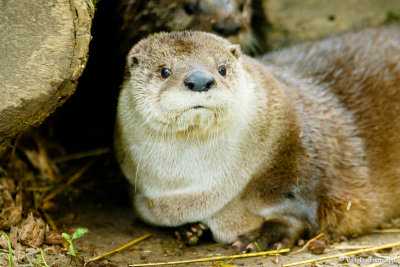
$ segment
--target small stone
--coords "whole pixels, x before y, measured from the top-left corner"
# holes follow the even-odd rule
[[[311,253],[314,254],[322,254],[324,251],[326,247],[325,241],[317,240],[313,240],[310,244],[308,248]]]
[[[51,232],[46,232],[44,243],[49,244],[62,244],[64,241],[64,239],[59,232],[53,231],[49,231]]]

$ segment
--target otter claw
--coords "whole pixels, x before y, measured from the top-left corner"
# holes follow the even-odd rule
[[[246,250],[249,251],[253,252],[257,251],[257,248],[255,244],[253,243],[251,243],[246,246]]]
[[[233,246],[239,249],[243,247],[243,243],[239,241],[237,241],[233,243],[232,246]]]
[[[176,231],[174,233],[179,242],[183,245],[193,245],[197,243],[199,239],[207,228],[207,226],[201,223],[197,223],[199,224],[194,224],[186,225],[181,227]]]
[[[239,251],[254,252],[259,251],[254,243],[248,243],[247,246],[245,242],[244,244],[237,236],[236,238],[234,238],[232,246],[237,248]]]

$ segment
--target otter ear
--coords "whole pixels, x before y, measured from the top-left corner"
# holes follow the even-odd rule
[[[130,69],[138,65],[139,63],[140,58],[140,54],[136,53],[132,53],[127,56],[127,67]]]
[[[239,59],[242,53],[241,50],[240,45],[234,44],[230,46],[229,49],[229,50],[234,57],[238,59]]]

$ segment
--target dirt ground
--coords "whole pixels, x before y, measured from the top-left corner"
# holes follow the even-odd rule
[[[150,233],[151,237],[133,246],[97,261],[86,266],[128,266],[129,264],[155,262],[177,261],[182,260],[224,255],[232,255],[237,254],[236,250],[228,246],[221,246],[208,239],[195,246],[188,247],[183,250],[177,246],[171,229],[158,229],[144,224],[136,219],[131,209],[127,207],[114,207],[107,205],[98,205],[96,206],[88,206],[86,210],[80,210],[79,214],[73,215],[71,214],[59,220],[59,223],[63,221],[67,224],[63,225],[71,234],[76,227],[85,227],[90,230],[86,235],[77,240],[75,245],[78,250],[83,252],[77,262],[72,262],[72,266],[83,266],[83,261],[122,246],[145,234]],[[219,261],[236,266],[279,266],[290,263],[313,259],[350,251],[341,249],[347,247],[355,249],[374,246],[400,241],[400,233],[375,233],[360,237],[347,242],[343,242],[329,246],[323,255],[314,255],[308,252],[292,255],[261,257]],[[353,257],[354,263],[341,262],[337,259],[319,262],[323,266],[336,266],[340,265],[355,266],[365,266],[372,263],[369,257],[372,256],[374,260],[383,260],[372,253],[367,254],[363,253],[364,263],[359,264],[360,256]],[[67,255],[61,253],[57,255],[44,255],[49,266],[68,266],[71,260]],[[381,256],[393,256],[400,255],[400,246],[395,249],[379,252]],[[215,266],[213,262],[184,264],[178,266]],[[386,266],[396,266],[396,263],[383,265]],[[70,225],[70,221],[75,222]]]
[[[129,207],[114,207],[107,205],[99,205],[77,215],[74,225],[70,225],[71,232],[74,227],[85,227],[89,229],[89,233],[77,242],[77,246],[80,250],[85,252],[82,256],[87,259],[117,248],[145,234],[150,233],[151,237],[133,246],[88,266],[126,266],[137,263],[160,262],[175,261],[224,255],[233,255],[238,253],[233,247],[219,245],[209,239],[195,246],[188,247],[183,250],[178,247],[172,234],[172,229],[158,229],[147,225],[137,220]],[[314,255],[308,252],[292,255],[261,257],[219,261],[236,266],[279,266],[290,263],[313,259],[350,251],[341,249],[347,247],[361,248],[381,245],[400,241],[400,232],[396,233],[374,233],[345,242],[330,245],[322,255]],[[345,265],[345,261],[340,264],[338,259],[320,262],[320,264],[330,266]],[[381,253],[386,256],[393,256],[400,255],[400,247]],[[368,257],[372,256],[377,260],[381,259],[371,254],[363,254],[365,262],[361,266],[372,263]],[[185,264],[178,266],[213,266],[212,261],[207,263]],[[60,257],[58,264],[62,266],[69,261]],[[385,266],[395,266],[395,264],[388,264]],[[359,266],[352,264],[347,264],[351,266]],[[360,259],[359,256],[353,259]]]
[[[226,255],[232,255],[239,254],[234,247],[217,245],[208,234],[197,245],[183,248],[178,245],[174,236],[174,229],[158,228],[147,225],[140,221],[135,215],[131,205],[128,190],[129,186],[119,171],[113,159],[112,152],[99,157],[95,157],[95,162],[85,174],[58,196],[54,203],[55,207],[49,214],[53,219],[56,226],[62,231],[72,235],[76,228],[86,228],[90,231],[78,239],[74,240],[74,247],[82,253],[74,261],[61,246],[52,246],[44,245],[39,248],[26,248],[22,251],[16,251],[13,261],[16,266],[45,266],[39,250],[44,250],[44,258],[48,266],[83,266],[87,260],[120,247],[146,234],[151,234],[151,236],[137,244],[94,262],[89,263],[85,266],[127,266],[140,263],[176,261]],[[368,248],[400,241],[400,219],[396,219],[393,223],[385,226],[388,230],[382,234],[377,232],[336,243],[329,241],[324,253],[320,255],[311,254],[307,249],[303,252],[296,254],[288,254],[280,256],[269,256],[211,262],[176,265],[169,266],[223,266],[227,264],[235,266],[281,266],[285,264],[314,259],[351,251],[362,248]],[[350,258],[349,262],[334,259],[322,261],[317,264],[307,266],[374,266],[388,257],[395,258],[400,255],[400,246],[394,248],[381,251],[377,254],[371,253],[364,253]],[[9,266],[9,254],[7,250],[0,249],[0,266]],[[92,158],[75,161],[74,164],[82,166]],[[399,260],[382,266],[400,266]],[[298,250],[302,247],[295,247],[292,251]]]
[[[122,246],[146,234],[151,234],[151,237],[139,243],[114,254],[86,265],[87,266],[126,266],[130,264],[175,261],[225,255],[232,255],[237,254],[236,250],[229,246],[222,246],[213,242],[211,238],[206,236],[198,245],[187,247],[183,249],[178,246],[173,235],[173,229],[160,229],[145,224],[136,218],[133,211],[129,205],[116,206],[111,197],[83,202],[74,209],[65,209],[65,214],[56,219],[56,223],[67,233],[72,234],[76,228],[81,227],[89,229],[89,233],[74,241],[75,248],[83,253],[78,256],[77,260],[71,261],[71,257],[59,249],[55,252],[53,247],[44,248],[44,256],[48,266],[81,266],[89,259]],[[373,233],[338,243],[330,244],[322,255],[314,255],[307,251],[297,254],[288,254],[280,256],[271,256],[200,263],[183,264],[178,266],[224,266],[223,263],[235,266],[275,266],[324,257],[363,248],[371,247],[400,241],[400,231],[392,233]],[[377,252],[380,254],[366,253],[350,258],[349,263],[335,259],[322,261],[316,265],[309,264],[306,266],[378,266],[370,264],[382,262],[386,256],[394,258],[400,255],[400,247]],[[15,266],[45,266],[33,262],[42,260],[38,249],[24,250],[25,257],[17,254],[15,261],[20,263]],[[0,259],[0,266],[8,266],[8,254],[3,250]],[[398,261],[382,265],[385,266],[400,266]],[[301,248],[295,247],[293,252]]]

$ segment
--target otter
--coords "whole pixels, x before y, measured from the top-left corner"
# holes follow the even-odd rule
[[[253,27],[253,25],[265,20],[261,1],[239,0],[200,0],[153,0],[149,1],[139,0],[121,0],[118,9],[116,17],[120,20],[119,38],[121,43],[122,54],[125,56],[134,43],[151,33],[160,31],[193,30],[197,30],[211,32],[227,38],[234,43],[240,44],[246,53],[254,55],[262,53],[267,49],[265,39],[265,33],[263,27]]]
[[[392,217],[400,214],[400,24],[376,28],[368,28],[335,36],[316,42],[307,42],[253,59],[241,53],[240,47],[210,33],[190,31],[154,34],[136,44],[127,56],[127,74],[119,96],[115,134],[116,155],[122,170],[134,189],[134,206],[141,219],[151,224],[161,226],[179,226],[192,223],[202,223],[210,229],[215,240],[221,243],[230,243],[242,250],[255,250],[255,240],[263,250],[278,245],[293,246],[296,240],[321,232],[344,235],[364,234]]]

